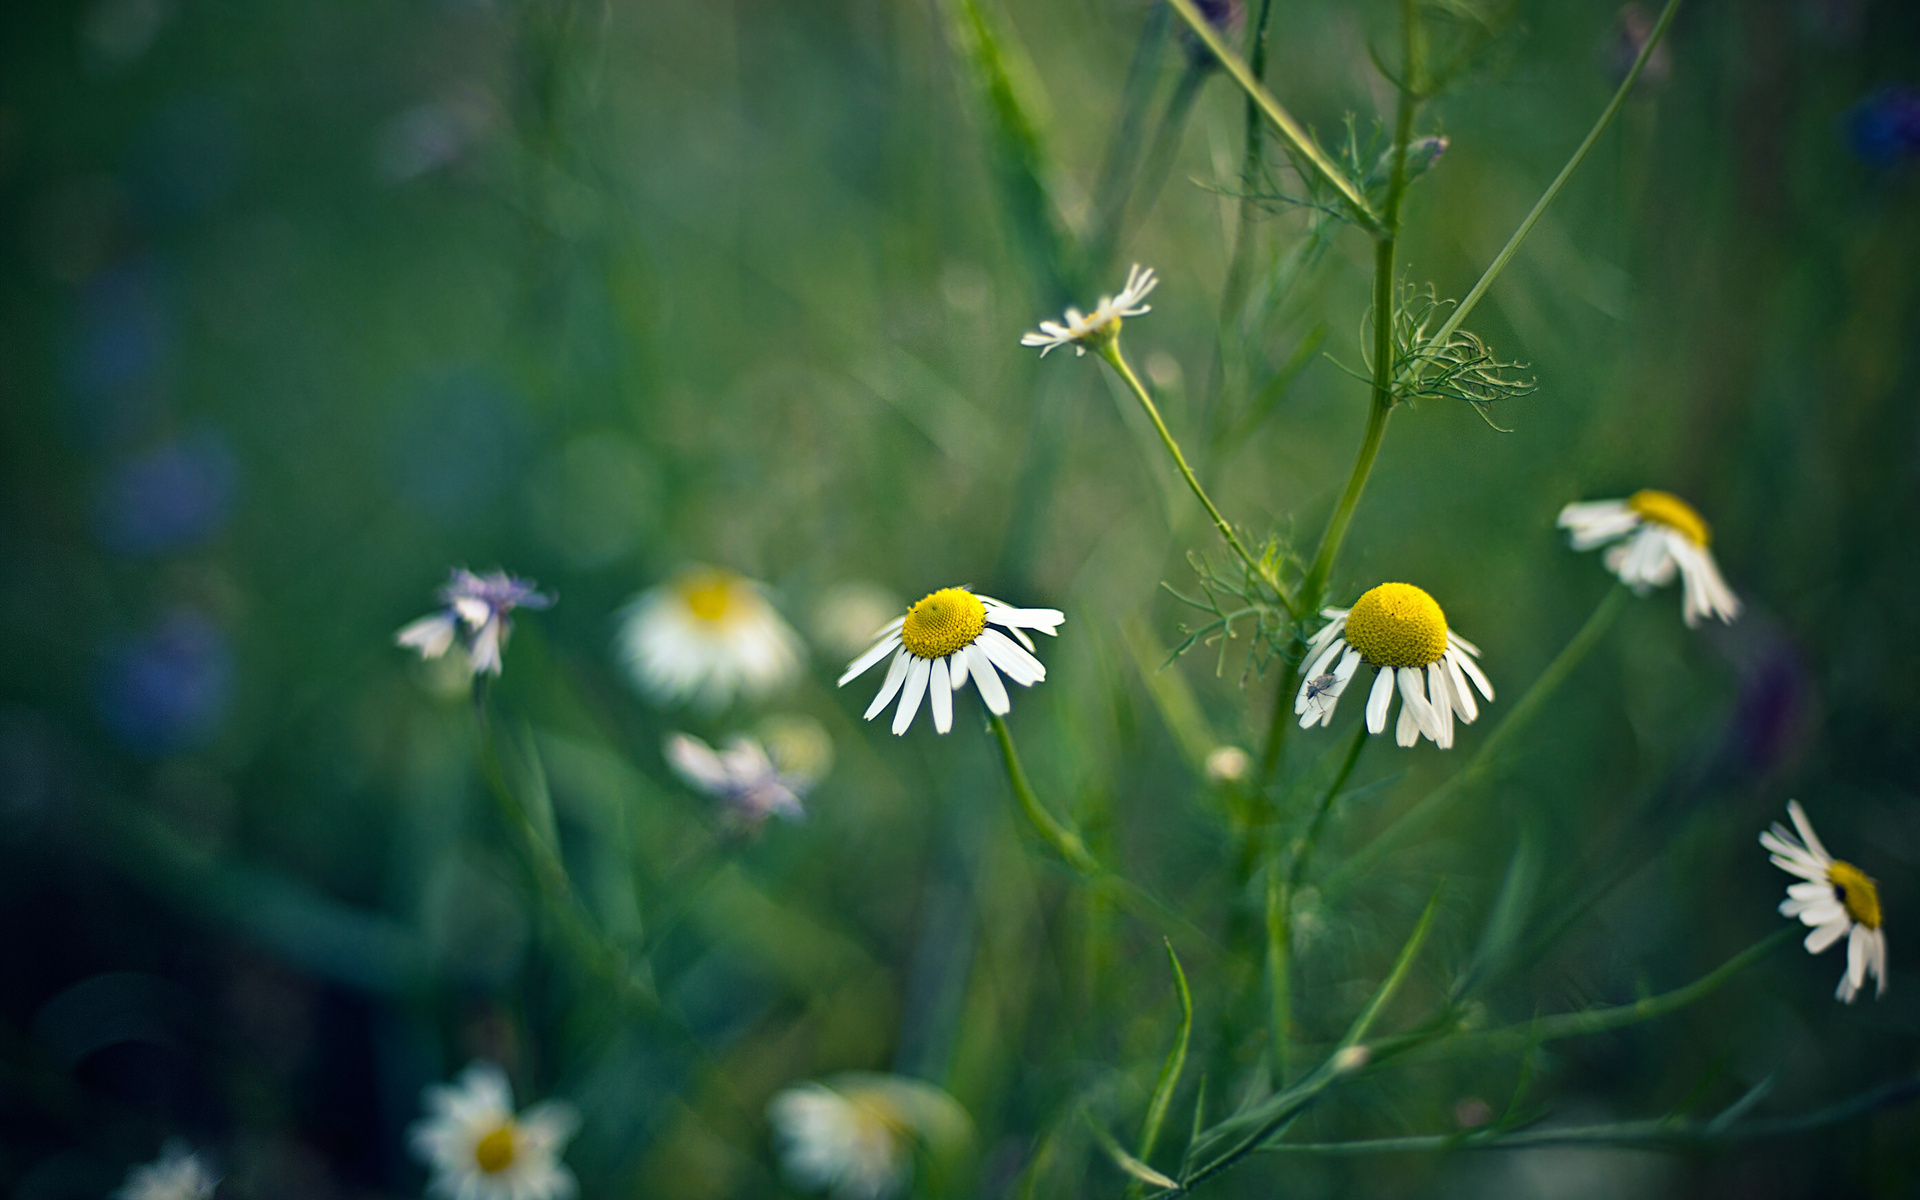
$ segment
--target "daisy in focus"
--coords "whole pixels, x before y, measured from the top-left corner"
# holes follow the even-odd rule
[[[1124,318],[1139,316],[1152,310],[1141,301],[1157,286],[1158,281],[1152,269],[1144,269],[1136,264],[1130,270],[1125,286],[1117,296],[1102,296],[1099,303],[1091,313],[1083,314],[1076,307],[1068,307],[1064,314],[1064,323],[1043,319],[1038,330],[1026,333],[1020,341],[1023,346],[1041,348],[1042,358],[1054,348],[1071,344],[1078,355],[1084,355],[1088,345],[1117,334]]]
[[[1557,525],[1570,531],[1572,548],[1583,551],[1612,542],[1604,557],[1605,566],[1640,596],[1671,582],[1677,571],[1683,583],[1683,617],[1688,627],[1696,627],[1703,617],[1712,616],[1729,623],[1739,615],[1742,605],[1725,583],[1709,548],[1711,528],[1691,506],[1668,492],[1646,489],[1623,499],[1568,504],[1559,514]]]
[[[579,1124],[572,1106],[556,1101],[543,1102],[515,1115],[510,1083],[499,1066],[483,1061],[470,1064],[452,1085],[430,1085],[423,1094],[429,1115],[412,1125],[408,1135],[415,1155],[433,1170],[427,1193],[459,1200],[567,1200],[578,1191],[575,1176],[558,1158]]]
[[[210,1200],[220,1179],[202,1159],[179,1141],[169,1141],[158,1160],[131,1168],[121,1188],[114,1193],[114,1200]]]
[[[759,740],[748,735],[735,735],[719,750],[686,733],[674,733],[665,741],[664,756],[685,783],[718,799],[730,817],[749,829],[758,828],[770,815],[796,821],[805,817],[801,799],[814,780],[803,773],[782,771]]]
[[[1877,981],[1876,996],[1883,995],[1887,984],[1887,950],[1876,883],[1855,865],[1832,858],[1819,840],[1797,801],[1788,801],[1788,811],[1798,836],[1777,822],[1759,835],[1759,841],[1770,853],[1773,864],[1803,879],[1788,887],[1788,898],[1778,907],[1783,916],[1797,918],[1812,929],[1803,943],[1810,954],[1821,954],[1844,936],[1847,940],[1847,966],[1836,992],[1836,998],[1851,1004],[1871,973]]]
[[[810,1082],[787,1088],[774,1097],[767,1108],[785,1174],[796,1187],[806,1190],[830,1190],[836,1200],[882,1200],[903,1190],[910,1176],[916,1147],[928,1149],[936,1161],[963,1151],[971,1135],[970,1120],[954,1099],[933,1085],[900,1076],[848,1073],[822,1083]]]
[[[638,688],[658,703],[675,705],[693,702],[712,711],[727,706],[737,695],[752,699],[767,695],[791,682],[801,668],[803,647],[798,635],[769,602],[761,584],[720,568],[688,567],[666,583],[640,595],[626,608],[615,648]]]
[[[481,576],[462,568],[453,570],[448,583],[438,591],[444,610],[418,619],[399,630],[395,636],[396,644],[417,650],[423,659],[439,659],[461,641],[473,674],[500,674],[503,651],[512,627],[508,615],[514,608],[545,609],[554,604],[554,598],[538,592],[531,581],[520,580],[500,570]]]
[[[932,592],[878,631],[875,644],[851,664],[838,682],[843,687],[891,654],[892,660],[883,685],[864,715],[874,719],[897,694],[899,698],[891,732],[905,734],[925,697],[937,732],[945,734],[952,728],[952,696],[971,679],[990,712],[1003,716],[1011,706],[999,673],[1026,687],[1045,679],[1045,669],[1033,654],[1034,644],[1024,631],[1033,629],[1054,636],[1065,615],[1058,610],[1016,608],[957,586]]]
[[[1351,609],[1326,608],[1321,613],[1331,619],[1309,642],[1303,661],[1307,663],[1295,706],[1301,728],[1329,725],[1340,697],[1362,664],[1376,669],[1366,708],[1367,727],[1374,735],[1384,731],[1396,687],[1402,699],[1395,740],[1405,748],[1424,736],[1443,749],[1452,747],[1455,717],[1470,724],[1479,714],[1468,680],[1490,702],[1494,691],[1475,661],[1480,649],[1450,630],[1443,611],[1426,591],[1405,583],[1384,583],[1363,594]]]

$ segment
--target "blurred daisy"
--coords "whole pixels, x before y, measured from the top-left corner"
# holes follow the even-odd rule
[[[1383,733],[1396,686],[1403,700],[1395,736],[1399,746],[1413,746],[1423,735],[1443,749],[1452,747],[1455,716],[1467,724],[1479,714],[1468,681],[1490,702],[1494,691],[1475,661],[1480,649],[1449,630],[1443,610],[1423,589],[1405,583],[1384,583],[1363,594],[1351,609],[1324,608],[1323,615],[1332,619],[1310,640],[1303,660],[1308,664],[1294,705],[1302,728],[1330,724],[1337,702],[1362,664],[1376,669],[1365,712],[1370,733]]]
[[[689,785],[720,800],[729,815],[750,828],[758,827],[770,814],[797,821],[805,816],[801,798],[813,781],[802,774],[781,772],[759,739],[736,734],[718,751],[700,739],[684,733],[673,733],[666,741],[664,755],[677,774]]]
[[[937,1160],[963,1150],[971,1132],[970,1121],[954,1099],[932,1085],[900,1076],[848,1073],[823,1083],[810,1082],[787,1088],[772,1098],[768,1111],[785,1173],[794,1186],[807,1190],[830,1190],[838,1200],[882,1200],[903,1190],[910,1174],[916,1145],[925,1147]]]
[[[843,687],[892,653],[892,662],[882,687],[864,715],[870,721],[898,694],[900,698],[892,725],[894,735],[905,734],[925,696],[937,731],[945,735],[952,727],[952,697],[971,677],[989,711],[1003,715],[1011,708],[999,672],[1025,687],[1045,679],[1045,669],[1032,654],[1033,643],[1023,630],[1038,630],[1054,636],[1065,615],[1056,609],[1019,609],[955,586],[932,592],[878,631],[876,643],[850,665],[838,682]]]
[[[1812,928],[1803,943],[1810,954],[1820,954],[1844,936],[1847,940],[1847,967],[1836,992],[1836,998],[1851,1004],[1871,973],[1877,979],[1876,996],[1884,994],[1887,982],[1887,950],[1876,883],[1853,864],[1831,858],[1796,801],[1789,801],[1787,807],[1798,837],[1776,821],[1758,840],[1770,852],[1772,863],[1804,880],[1788,886],[1788,896],[1778,910]]]
[[[220,1179],[198,1155],[189,1151],[185,1144],[176,1140],[168,1142],[158,1160],[131,1168],[121,1188],[114,1193],[115,1200],[210,1200]]]
[[[1123,319],[1148,313],[1152,308],[1140,302],[1157,286],[1158,280],[1152,270],[1142,268],[1136,264],[1130,270],[1126,284],[1118,296],[1103,296],[1091,314],[1082,314],[1077,308],[1069,307],[1065,310],[1063,323],[1043,319],[1038,330],[1026,333],[1021,340],[1022,346],[1041,347],[1042,358],[1054,348],[1072,344],[1077,355],[1085,355],[1087,344],[1118,333]]]
[[[423,1094],[429,1114],[409,1129],[413,1153],[433,1170],[427,1192],[457,1200],[566,1200],[577,1192],[575,1176],[558,1158],[579,1124],[573,1108],[559,1101],[548,1101],[515,1115],[510,1084],[500,1066],[480,1060],[469,1065],[452,1085],[430,1085]]]
[[[671,704],[693,702],[710,709],[725,707],[737,696],[762,697],[791,682],[801,666],[803,647],[798,635],[768,601],[761,584],[725,570],[697,565],[684,570],[668,582],[637,597],[626,609],[616,648],[638,687],[657,702]]]
[[[502,653],[512,625],[507,615],[515,608],[542,609],[552,606],[555,598],[537,592],[531,581],[520,580],[500,570],[479,576],[463,568],[452,570],[449,582],[438,591],[445,608],[413,622],[396,632],[396,644],[417,650],[424,659],[439,659],[463,638],[471,671],[499,675]]]
[[[1741,612],[1741,604],[1725,583],[1709,549],[1710,527],[1690,505],[1668,492],[1642,489],[1625,499],[1576,503],[1563,507],[1557,524],[1571,532],[1571,546],[1582,551],[1612,542],[1604,558],[1605,566],[1640,595],[1671,582],[1677,570],[1683,583],[1683,616],[1687,625],[1694,628],[1705,615],[1730,623]]]

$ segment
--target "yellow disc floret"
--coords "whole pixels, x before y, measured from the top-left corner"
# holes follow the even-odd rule
[[[683,602],[696,618],[709,623],[722,623],[739,605],[739,581],[728,573],[711,570],[701,570],[685,575],[677,584]]]
[[[1828,879],[1834,890],[1835,896],[1844,906],[1851,918],[1857,923],[1870,929],[1879,929],[1881,922],[1881,911],[1875,882],[1858,868],[1849,863],[1835,860],[1828,869]]]
[[[1349,612],[1343,637],[1369,664],[1378,667],[1423,667],[1440,659],[1446,647],[1447,623],[1442,609],[1425,590],[1406,583],[1383,583],[1363,594]]]
[[[495,1128],[480,1138],[474,1146],[475,1161],[481,1170],[488,1174],[497,1174],[511,1166],[516,1156],[516,1142],[514,1127],[509,1123]]]
[[[1643,489],[1635,493],[1626,500],[1627,507],[1645,520],[1664,525],[1678,532],[1696,545],[1706,547],[1710,540],[1710,528],[1694,508],[1673,494],[1661,490]]]
[[[916,657],[931,659],[945,657],[972,643],[983,631],[985,623],[985,607],[980,600],[964,588],[946,588],[931,593],[913,605],[906,616],[901,636],[905,648]]]

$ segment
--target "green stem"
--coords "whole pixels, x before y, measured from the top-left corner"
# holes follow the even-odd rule
[[[1380,222],[1357,185],[1315,144],[1311,136],[1264,87],[1245,63],[1226,46],[1213,26],[1190,0],[1168,0],[1168,2],[1274,126],[1284,142],[1327,183],[1338,192],[1362,225],[1371,231],[1379,229]]]
[[[1668,0],[1628,73],[1585,138],[1466,296],[1432,338],[1430,344],[1444,346],[1510,261],[1520,246],[1617,114],[1652,54],[1663,38],[1679,6],[1680,0]]]
[[[1465,767],[1410,808],[1345,863],[1327,881],[1325,890],[1332,892],[1371,871],[1388,852],[1441,815],[1468,792],[1468,787],[1498,765],[1501,751],[1527,727],[1613,623],[1624,606],[1629,592],[1621,585],[1609,590],[1580,629],[1495,727]]]
[[[1276,573],[1261,564],[1248,550],[1198,480],[1148,392],[1120,351],[1118,334],[1114,333],[1098,341],[1097,350],[1133,392],[1154,427],[1177,468],[1214,523],[1226,543],[1256,577],[1266,582],[1290,613],[1294,612],[1294,603],[1281,586]]]
[[[1097,876],[1102,870],[1078,833],[1052,815],[1040,802],[1027,777],[1005,722],[1000,715],[989,713],[989,722],[998,740],[1012,789],[1025,814],[1045,841],[1074,869],[1084,875]]]

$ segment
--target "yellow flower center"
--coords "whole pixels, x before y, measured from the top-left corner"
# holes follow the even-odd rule
[[[516,1156],[516,1141],[514,1126],[509,1122],[495,1128],[479,1139],[474,1148],[475,1161],[481,1170],[490,1175],[500,1173],[512,1165]]]
[[[1661,490],[1643,489],[1630,496],[1626,502],[1628,508],[1646,520],[1664,525],[1678,532],[1696,545],[1704,547],[1710,543],[1710,528],[1694,508],[1673,494]]]
[[[1870,929],[1879,929],[1881,922],[1881,911],[1875,882],[1852,864],[1835,860],[1828,869],[1828,879],[1833,887],[1836,898],[1841,901],[1851,918],[1857,923]]]
[[[909,608],[902,631],[902,642],[909,652],[921,658],[931,659],[947,656],[972,643],[983,631],[985,623],[985,607],[979,599],[963,588],[945,588],[929,594]]]
[[[699,571],[683,577],[677,585],[683,602],[696,618],[709,623],[720,623],[739,607],[740,601],[737,580],[731,575],[716,571]]]
[[[1363,594],[1349,612],[1343,637],[1371,665],[1378,667],[1423,667],[1440,659],[1446,647],[1447,623],[1442,609],[1425,590],[1405,583],[1383,583]]]

